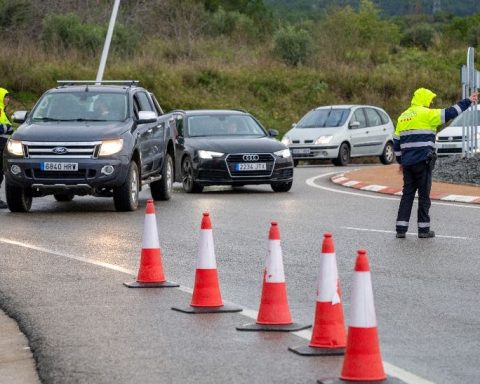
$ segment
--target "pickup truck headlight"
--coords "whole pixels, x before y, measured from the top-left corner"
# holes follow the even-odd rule
[[[331,136],[320,136],[320,137],[316,139],[315,144],[326,144],[330,143],[333,137],[333,136],[329,135]]]
[[[200,150],[198,152],[198,156],[202,159],[210,159],[223,156],[225,154],[223,153],[210,151]]]
[[[292,140],[287,136],[284,136],[281,141],[284,145],[288,146],[292,144]]]
[[[121,151],[123,147],[123,139],[117,139],[113,140],[106,140],[102,142],[99,153],[99,156],[108,156],[112,155]]]
[[[289,149],[288,148],[286,149],[274,152],[275,155],[279,157],[286,158],[287,158],[291,157],[291,153]]]
[[[7,143],[7,151],[12,154],[16,156],[24,156],[23,146],[21,141],[9,139]]]

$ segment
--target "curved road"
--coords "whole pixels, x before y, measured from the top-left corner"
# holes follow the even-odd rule
[[[346,169],[322,166],[296,168],[294,186],[289,194],[275,194],[266,186],[238,188],[210,188],[202,194],[185,195],[178,187],[171,201],[156,203],[159,236],[167,279],[182,284],[180,289],[156,290],[133,290],[123,287],[122,282],[131,280],[138,268],[144,215],[142,208],[134,213],[116,213],[110,199],[76,198],[72,203],[57,203],[51,197],[34,200],[32,212],[26,215],[1,212],[0,307],[17,320],[29,341],[43,383],[129,383],[134,382],[231,383],[310,383],[321,378],[338,376],[342,363],[342,357],[300,357],[287,351],[288,346],[307,343],[308,332],[293,334],[242,333],[234,327],[252,321],[259,304],[262,270],[265,260],[269,225],[272,220],[279,221],[290,308],[295,322],[312,323],[319,253],[324,231],[331,231],[334,235],[344,310],[347,324],[353,266],[357,250],[365,247],[370,259],[382,355],[388,373],[398,375],[407,383],[428,383],[477,382],[480,347],[480,309],[478,305],[480,254],[480,207],[461,204],[433,203],[431,211],[433,226],[439,237],[420,241],[413,232],[403,240],[394,238],[394,222],[399,198],[364,192],[356,192],[331,184],[329,175]],[[210,211],[214,229],[215,250],[223,299],[246,308],[243,314],[202,315],[194,316],[171,311],[169,307],[188,305],[193,282],[201,216],[203,211]],[[148,190],[141,193],[142,207],[149,196]]]

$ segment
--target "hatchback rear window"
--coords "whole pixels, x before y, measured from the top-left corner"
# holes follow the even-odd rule
[[[331,108],[329,109],[319,109],[311,111],[304,116],[297,125],[296,128],[311,128],[334,127],[339,127],[344,125],[350,113],[350,109],[345,109]]]

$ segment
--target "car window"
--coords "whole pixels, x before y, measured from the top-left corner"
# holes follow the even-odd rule
[[[355,121],[359,123],[360,125],[357,127],[355,128],[365,128],[367,125],[366,119],[363,108],[360,108],[355,111],[352,121]]]
[[[450,125],[451,126],[472,126],[474,123],[474,119],[475,115],[474,115],[473,111],[467,110],[455,118]],[[479,124],[480,122],[480,110],[476,110],[477,116],[477,124]]]
[[[223,136],[229,136],[233,137],[250,136],[261,137],[266,136],[266,132],[264,130],[251,116],[245,115],[238,115],[217,114],[213,115],[193,115],[188,117],[187,121],[188,137]]]
[[[30,117],[35,121],[80,121],[84,120],[93,121],[124,121],[127,117],[127,99],[125,94],[89,91],[85,92],[56,92],[47,94],[42,97],[32,112]]]
[[[137,92],[134,97],[138,102],[139,108],[140,106],[140,111],[155,111],[146,93],[144,92]]]
[[[378,112],[375,109],[371,108],[365,108],[365,112],[367,119],[367,126],[371,127],[378,126],[382,125],[382,121],[380,116]]]
[[[350,112],[350,109],[331,108],[327,109],[325,108],[309,111],[299,122],[295,128],[312,128],[335,127],[339,127],[345,124],[346,119],[347,119]]]
[[[390,118],[389,117],[384,111],[380,110],[375,110],[380,114],[381,120],[383,125],[388,124],[390,122]]]

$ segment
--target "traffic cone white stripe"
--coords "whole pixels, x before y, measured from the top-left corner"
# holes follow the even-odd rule
[[[320,270],[318,274],[317,291],[317,301],[322,302],[330,302],[333,304],[338,304],[341,302],[340,298],[338,294],[338,272],[335,257],[335,253],[326,253],[321,256],[320,266]]]
[[[155,249],[160,248],[157,229],[157,224],[155,214],[146,214],[144,221],[144,229],[142,241],[142,249]]]
[[[213,231],[210,229],[202,229],[200,234],[199,247],[198,255],[196,263],[196,269],[217,269],[216,260],[214,249]]]
[[[285,278],[283,264],[282,251],[280,243],[280,240],[269,240],[269,246],[268,253],[266,259],[265,277],[265,281],[269,283],[285,283]]]
[[[373,296],[373,292],[371,280],[371,272],[362,272],[356,271],[354,274],[352,288],[352,294],[350,314],[350,327],[369,328],[377,327],[376,315],[375,310]]]

